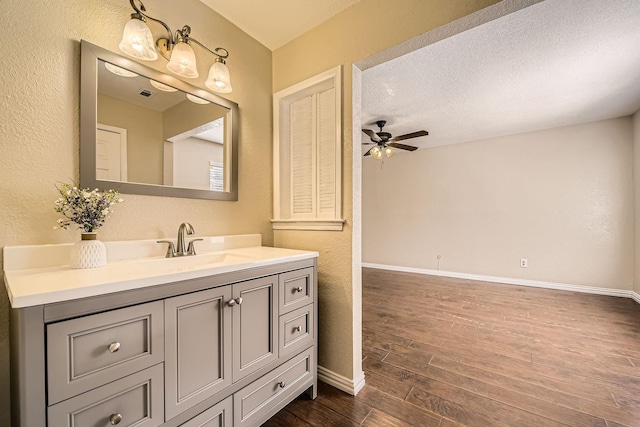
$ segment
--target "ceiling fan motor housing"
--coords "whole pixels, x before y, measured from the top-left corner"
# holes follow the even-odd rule
[[[381,139],[383,143],[389,140],[392,136],[390,133],[381,131],[376,133]]]

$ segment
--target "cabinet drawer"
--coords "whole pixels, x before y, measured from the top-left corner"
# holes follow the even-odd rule
[[[116,425],[120,426],[153,427],[161,425],[164,421],[163,392],[163,378],[162,365],[160,364],[134,374],[50,407],[48,409],[48,426],[89,427]]]
[[[163,301],[158,301],[47,325],[48,404],[51,405],[158,363],[163,360]]]
[[[238,427],[259,425],[274,414],[301,392],[313,385],[314,371],[313,349],[308,349],[238,392],[234,396],[234,426]]]
[[[313,267],[287,272],[279,275],[280,298],[279,299],[279,313],[283,314],[301,307],[313,302],[314,289],[313,288],[314,284]]]
[[[295,352],[313,344],[315,335],[314,326],[314,303],[306,306],[279,317],[280,344],[279,353],[281,357]]]
[[[233,424],[232,419],[232,409],[233,403],[232,396],[230,396],[183,424],[179,427],[232,427]]]

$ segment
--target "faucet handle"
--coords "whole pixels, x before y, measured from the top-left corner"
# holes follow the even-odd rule
[[[203,238],[197,238],[189,241],[188,246],[187,253],[191,255],[196,255],[195,247],[194,242],[199,241],[203,241]]]
[[[167,258],[171,258],[176,256],[176,252],[175,247],[173,242],[168,240],[160,240],[156,242],[159,243],[168,243],[168,246],[167,251],[165,257]]]

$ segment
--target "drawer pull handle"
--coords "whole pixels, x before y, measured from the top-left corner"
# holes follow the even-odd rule
[[[296,292],[302,292],[303,290],[304,289],[300,286],[294,289]]]
[[[109,421],[111,425],[115,425],[119,424],[122,420],[123,418],[121,414],[113,414],[109,417]]]
[[[243,301],[244,300],[240,297],[239,297],[235,299],[231,299],[228,303],[229,306],[241,305]]]
[[[286,386],[285,382],[281,381],[280,383],[279,381],[277,385],[281,388],[284,388]]]
[[[294,331],[299,332],[301,331],[301,326],[296,326],[294,329]]]
[[[114,342],[110,344],[109,343],[108,350],[110,353],[114,353],[118,351],[119,350],[121,346],[120,342]]]

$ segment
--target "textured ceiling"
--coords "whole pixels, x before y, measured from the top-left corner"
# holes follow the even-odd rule
[[[242,0],[238,1],[220,0],[200,0],[205,4],[230,21],[271,50],[275,50],[361,0]]]
[[[424,148],[631,115],[640,108],[640,0],[547,0],[367,70],[362,74],[362,126],[378,130],[373,123],[381,118],[389,121],[385,130],[397,135],[424,129],[431,133],[427,136],[401,142]],[[363,133],[363,142],[369,141]]]

